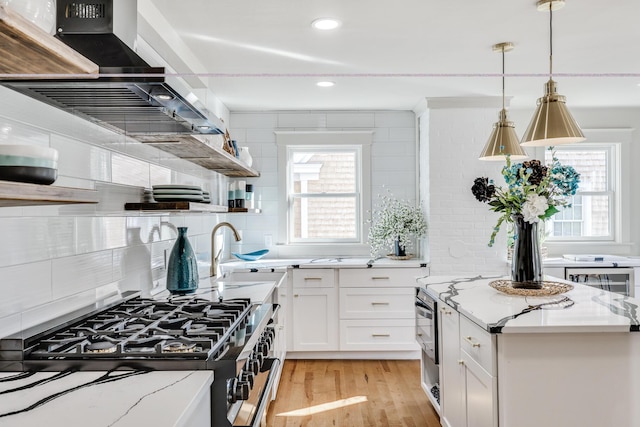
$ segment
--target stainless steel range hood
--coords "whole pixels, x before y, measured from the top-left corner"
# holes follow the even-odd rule
[[[137,0],[117,0],[114,14],[114,0],[94,0],[86,3],[75,0],[57,0],[57,38],[99,66],[100,78],[76,80],[13,80],[0,83],[26,95],[121,133],[140,138],[151,135],[163,135],[220,134],[225,132],[223,122],[205,109],[197,108],[187,101],[184,96],[165,82],[163,67],[152,67],[135,53],[131,48],[114,33],[114,27],[119,29],[133,40],[136,34]]]

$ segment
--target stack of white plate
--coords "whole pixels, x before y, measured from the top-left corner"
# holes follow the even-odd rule
[[[158,202],[171,202],[180,201],[203,202],[204,198],[202,189],[198,186],[184,185],[153,185],[153,198]]]
[[[48,185],[53,183],[57,178],[57,173],[58,151],[52,148],[39,146],[27,145],[18,145],[0,144],[0,180],[4,180]]]
[[[203,191],[203,203],[208,204],[212,203],[211,202],[211,200],[210,193],[206,191]]]

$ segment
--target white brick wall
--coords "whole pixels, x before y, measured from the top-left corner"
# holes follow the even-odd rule
[[[498,215],[489,211],[486,205],[476,201],[470,190],[475,178],[481,176],[500,178],[501,162],[481,162],[478,157],[490,133],[492,124],[496,121],[497,113],[496,107],[478,108],[453,108],[432,108],[420,116],[421,194],[427,205],[429,228],[428,248],[431,266],[431,274],[445,274],[507,272],[505,233],[501,232],[493,247],[486,246]]]

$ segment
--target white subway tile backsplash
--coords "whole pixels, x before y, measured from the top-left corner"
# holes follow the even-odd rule
[[[0,233],[3,237],[4,244],[0,247],[0,266],[5,266],[35,262],[57,257],[68,256],[75,253],[74,230],[75,222],[73,218],[60,217],[56,218],[28,218],[5,218],[0,221]]]
[[[393,144],[397,141],[411,141],[415,143],[416,136],[415,132],[415,128],[411,127],[405,128],[389,128],[389,139]]]
[[[86,217],[86,218],[76,218],[76,254],[100,251],[110,249],[120,248],[127,245],[126,221],[126,217]]]
[[[31,308],[50,301],[52,297],[51,282],[51,261],[47,261],[31,263],[8,267],[0,268],[0,281],[5,289],[4,295],[0,303],[0,317],[2,317]]]
[[[0,144],[4,144],[35,145],[45,147],[50,146],[50,140],[49,133],[37,128],[21,123],[0,117]]]
[[[66,137],[60,135],[52,134],[51,139],[51,146],[59,151],[58,174],[74,178],[107,182],[111,181],[111,156],[109,151]]]
[[[233,113],[230,118],[229,128],[231,133],[234,134],[240,129],[275,128],[279,126],[278,121],[278,114],[274,113]]]
[[[275,143],[276,139],[276,136],[272,129],[246,129],[246,142],[267,144],[268,143]]]
[[[128,185],[139,186],[147,188],[150,187],[150,167],[149,163],[145,162],[118,154],[113,153],[111,161],[112,163],[112,182],[114,183]]]
[[[375,114],[363,112],[361,113],[349,113],[345,112],[343,113],[328,113],[326,116],[326,126],[329,128],[373,128],[375,125]]]
[[[171,178],[172,176],[171,169],[161,166],[153,164],[150,164],[150,184],[149,188],[155,185],[167,185],[172,183]]]
[[[323,128],[327,128],[327,115],[324,113],[309,113],[302,112],[298,113],[282,113],[278,114],[278,121],[277,128],[297,128],[301,130],[307,128],[311,130]]]
[[[380,128],[392,128],[396,127],[401,128],[413,128],[415,125],[415,116],[412,112],[406,111],[401,112],[375,112],[375,127]]]
[[[92,290],[97,287],[109,283],[113,281],[113,250],[103,251],[56,259],[52,263],[52,280],[53,298],[58,299],[69,296],[83,291]]]

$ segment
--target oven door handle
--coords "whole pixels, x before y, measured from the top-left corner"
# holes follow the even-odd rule
[[[417,304],[416,305],[416,312],[418,316],[429,319],[433,319],[433,313],[431,309],[426,307],[421,306]]]
[[[273,324],[277,315],[277,314],[280,309],[281,305],[276,303],[272,304],[273,308],[272,307],[273,312],[268,322],[266,323],[269,325]]]
[[[261,397],[256,411],[253,419],[251,423],[250,427],[260,427],[261,425],[263,415],[271,399],[271,391],[276,376],[279,369],[280,360],[277,358],[273,358],[268,377]]]

